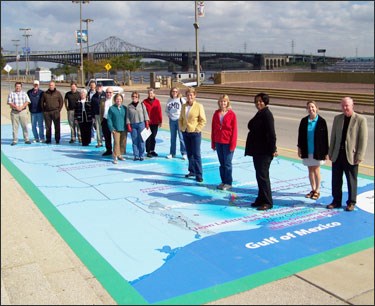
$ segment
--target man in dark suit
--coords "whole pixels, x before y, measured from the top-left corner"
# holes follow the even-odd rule
[[[357,186],[358,166],[364,159],[367,144],[368,136],[367,122],[365,117],[354,112],[354,103],[352,98],[348,97],[344,97],[341,101],[342,114],[335,116],[332,127],[329,151],[328,153],[329,157],[332,162],[332,193],[333,199],[332,203],[327,206],[328,209],[341,208],[342,196],[343,173],[345,173],[348,186],[348,199],[346,202],[346,211],[353,211],[356,203],[357,191]]]

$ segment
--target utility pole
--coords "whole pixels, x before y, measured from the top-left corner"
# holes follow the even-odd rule
[[[88,19],[84,19],[81,21],[86,23],[87,38],[86,36],[87,42],[86,40],[87,44],[87,60],[90,60],[89,45],[89,25],[88,27],[89,22],[93,22],[95,20],[91,19],[87,18]],[[87,76],[89,79],[89,72],[87,72]]]
[[[17,78],[17,82],[19,79],[19,61],[18,48],[19,44],[17,43],[21,40],[18,39],[16,40],[12,40],[14,43],[15,41],[14,45],[16,48],[16,64]]]
[[[82,40],[82,3],[89,3],[89,1],[72,1],[72,3],[79,3],[80,7],[80,31],[79,35],[80,39],[79,41],[80,45],[80,65],[81,83],[82,87],[86,86],[85,85],[84,79],[83,60]],[[78,35],[77,36],[78,38]]]
[[[33,35],[30,34],[29,35],[27,31],[31,31],[31,28],[19,28],[20,31],[24,31],[24,33],[25,34],[21,35],[25,37],[25,49],[24,49],[26,65],[25,72],[26,77],[29,73],[29,69],[28,54],[30,50],[29,51],[28,42],[28,38]]]
[[[294,45],[294,40],[292,40],[291,43],[291,49],[292,47],[291,51],[293,58],[293,62],[295,62],[294,50],[295,44]]]
[[[195,2],[195,23],[193,24],[195,29],[195,33],[196,51],[196,73],[197,87],[201,86],[200,85],[200,63],[199,54],[198,35],[198,31],[199,27],[198,20],[198,5],[196,0]]]
[[[87,59],[90,59],[89,46],[89,27],[88,25],[89,23],[94,21],[93,19],[87,18],[88,19],[84,19],[81,21],[86,23],[87,39]]]

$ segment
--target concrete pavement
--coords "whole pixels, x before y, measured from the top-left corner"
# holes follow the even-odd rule
[[[52,305],[75,304],[84,305],[88,304],[111,305],[116,303],[101,285],[86,268],[47,220],[15,179],[2,164],[1,169],[1,204],[1,305],[33,304]],[[242,293],[208,303],[212,305],[260,305],[264,304],[281,305],[374,305],[374,249],[370,248],[352,255],[306,270]],[[6,105],[6,92],[2,90],[1,119],[3,124],[9,124],[9,109]]]

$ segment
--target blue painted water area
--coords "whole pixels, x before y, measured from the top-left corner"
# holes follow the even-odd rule
[[[60,145],[36,143],[29,145],[21,143],[11,147],[11,125],[1,125],[2,161],[10,169],[17,169],[19,180],[25,178],[45,200],[46,206],[54,210],[52,218],[58,216],[66,221],[63,225],[50,221],[119,304],[126,304],[129,297],[139,298],[147,304],[170,302],[178,300],[186,303],[194,295],[194,303],[200,304],[234,292],[233,283],[241,284],[242,291],[273,280],[279,275],[285,275],[344,256],[351,252],[369,247],[374,235],[373,207],[374,184],[373,177],[360,176],[358,180],[358,203],[354,212],[346,212],[342,209],[328,210],[324,207],[331,202],[331,172],[329,167],[323,166],[321,170],[322,180],[321,197],[316,202],[303,196],[310,191],[307,169],[299,160],[277,157],[272,162],[270,172],[274,203],[273,210],[259,212],[250,206],[258,194],[252,157],[245,157],[243,149],[238,147],[235,152],[233,162],[233,188],[229,192],[216,189],[220,181],[218,160],[208,141],[202,141],[203,183],[183,177],[187,172],[187,162],[181,158],[167,159],[170,140],[169,131],[159,129],[156,148],[159,158],[147,158],[142,162],[132,160],[131,140],[128,136],[126,161],[113,164],[111,157],[102,157],[103,148],[95,148],[95,141],[88,147],[83,147],[78,144],[69,144],[70,132],[67,122],[62,122],[62,140]],[[88,247],[81,253],[75,243]],[[344,182],[344,201],[348,191]],[[33,196],[35,202],[42,201],[40,197]],[[208,299],[204,292],[210,292]]]

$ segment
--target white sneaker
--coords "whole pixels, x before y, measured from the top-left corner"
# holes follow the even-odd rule
[[[174,157],[170,154],[169,154],[165,157],[168,159],[170,159]]]
[[[187,155],[183,154],[182,157],[183,160],[187,160]]]
[[[222,188],[222,190],[228,190],[232,188],[232,186],[228,184],[224,184]]]

